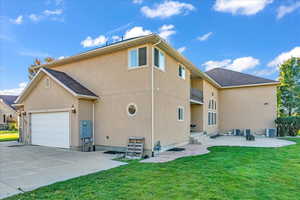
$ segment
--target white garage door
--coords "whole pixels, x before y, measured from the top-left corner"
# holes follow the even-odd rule
[[[32,142],[32,144],[37,145],[55,147],[68,148],[70,147],[69,136],[69,112],[57,112],[53,113],[44,113],[32,114],[31,117]]]

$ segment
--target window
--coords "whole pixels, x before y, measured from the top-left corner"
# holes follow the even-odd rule
[[[132,103],[127,106],[127,111],[129,116],[135,116],[137,111],[137,106],[134,104]]]
[[[164,53],[156,48],[154,48],[154,65],[158,68],[164,70],[165,70],[165,57]]]
[[[178,72],[178,76],[182,79],[184,80],[185,78],[185,68],[180,64],[179,63]]]
[[[213,112],[208,112],[208,125],[216,125],[217,123],[217,113]]]
[[[50,88],[50,80],[51,79],[47,78],[45,80],[45,88]]]
[[[128,64],[129,68],[136,68],[142,66],[147,65],[147,47],[141,47],[143,48],[138,48],[130,50],[129,53],[129,62]]]
[[[184,119],[184,108],[182,107],[178,107],[178,121],[183,121]]]
[[[3,123],[7,122],[6,121],[6,117],[4,113],[3,118]]]

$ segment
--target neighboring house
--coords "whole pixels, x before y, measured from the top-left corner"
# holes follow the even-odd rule
[[[17,98],[19,96],[7,95],[0,95],[0,124],[7,124],[10,122],[17,122],[17,113],[15,109],[12,105]]]
[[[240,73],[222,69],[215,69],[204,73],[158,36],[153,34],[122,41],[49,63],[31,68],[37,74],[16,101],[18,107],[22,114],[22,136],[25,142],[40,145],[78,149],[81,145],[80,138],[80,120],[89,120],[93,121],[94,143],[97,149],[107,149],[124,150],[130,136],[139,136],[145,138],[145,150],[151,154],[156,143],[160,141],[163,150],[188,143],[191,129],[189,125],[194,124],[195,131],[213,133],[229,130],[235,128],[250,128],[260,133],[264,128],[273,128],[276,115],[276,87],[278,82]]]

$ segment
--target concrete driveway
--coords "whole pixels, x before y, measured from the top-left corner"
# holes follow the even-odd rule
[[[125,164],[121,162],[111,160],[112,156],[111,155],[103,154],[103,152],[84,152],[72,151],[63,149],[37,146],[20,146],[15,142],[0,142],[0,199],[9,196],[20,193],[23,191],[28,191],[57,182],[84,175],[116,167]]]

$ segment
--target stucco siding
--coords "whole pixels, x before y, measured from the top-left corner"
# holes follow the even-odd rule
[[[276,119],[276,86],[262,86],[258,87],[250,87],[230,89],[224,89],[220,90],[220,103],[221,101],[220,110],[220,131],[227,131],[236,128],[242,129],[249,128],[258,133],[262,133],[265,128],[275,128],[274,120]]]
[[[45,80],[47,76],[45,74],[38,82],[35,87],[28,96],[24,99],[23,103],[24,105],[24,109],[26,112],[31,111],[43,111],[48,112],[45,110],[62,109],[69,109],[73,106],[77,111],[78,107],[78,100],[73,96],[66,90],[61,86],[51,79],[50,80],[50,88],[45,88]],[[79,145],[78,122],[78,115],[75,113],[70,113],[70,124],[71,136],[70,140],[71,147],[77,148]],[[24,131],[28,131],[31,129],[24,128]],[[23,134],[29,134],[28,132]],[[27,113],[28,118],[29,113]]]
[[[16,111],[9,106],[5,103],[0,100],[0,124],[6,124],[7,122],[7,120],[13,120],[17,121],[17,116],[18,118]],[[5,116],[5,123],[4,120],[4,114]]]
[[[146,45],[148,58],[147,65],[136,69],[128,69],[128,49],[119,51],[113,53],[95,57],[77,62],[64,65],[53,68],[53,69],[65,72],[99,96],[99,100],[95,104],[95,144],[102,146],[125,147],[128,141],[128,137],[133,136],[143,136],[146,140],[146,149],[151,149],[151,67],[151,50],[150,45]],[[131,103],[137,104],[138,110],[136,116],[129,116],[127,112],[127,106]]]
[[[172,57],[166,54],[166,63],[165,72],[155,68],[155,86],[154,97],[155,120],[154,143],[160,141],[162,146],[166,147],[180,144],[188,141],[189,136],[190,132],[190,104],[189,100],[190,96],[190,73],[186,68],[186,75],[185,80],[178,78],[178,69],[179,63]],[[184,107],[184,121],[178,121],[178,115],[177,110],[179,106]]]

